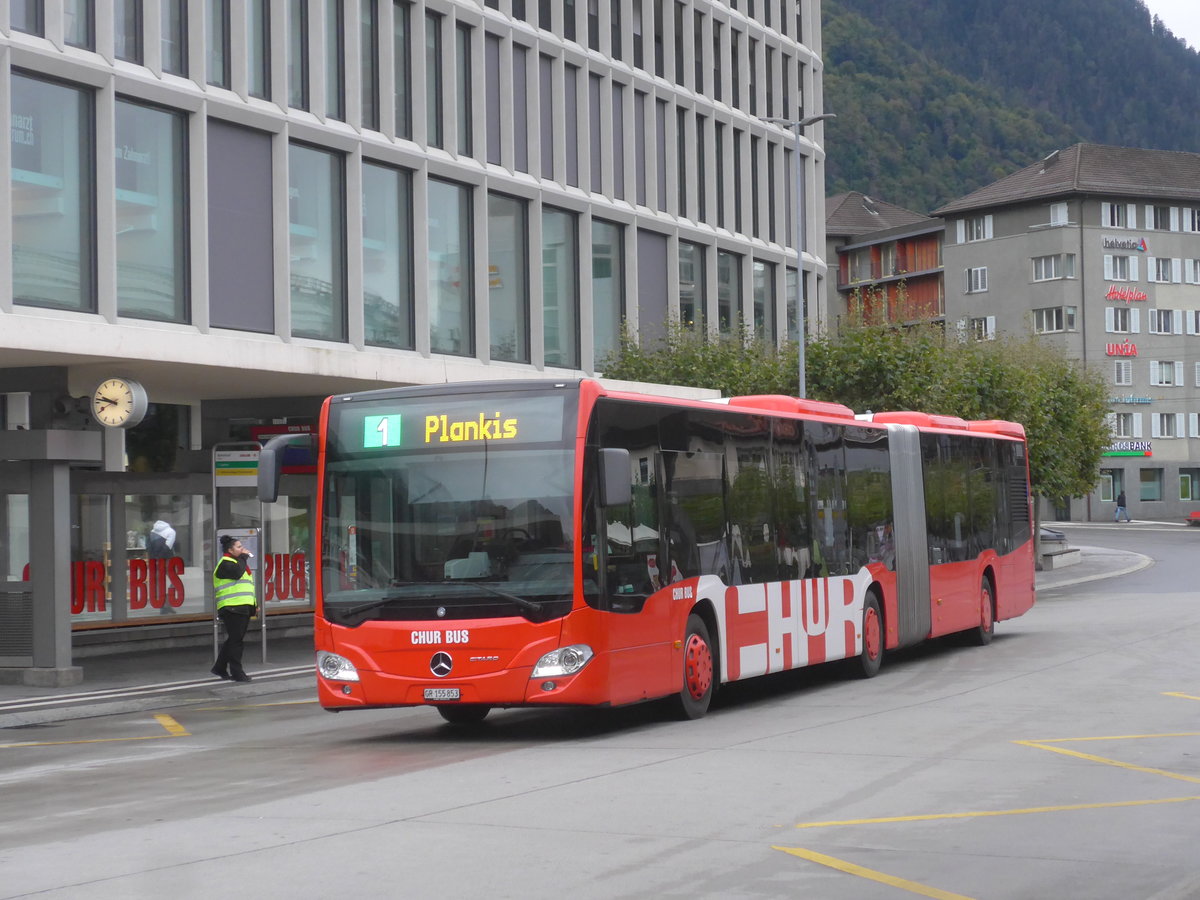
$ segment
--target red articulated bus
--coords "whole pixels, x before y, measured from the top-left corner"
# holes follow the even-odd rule
[[[691,401],[608,389],[594,379],[411,386],[330,397],[323,408],[317,441],[319,476],[315,631],[319,700],[329,710],[431,705],[450,723],[477,723],[494,707],[611,706],[670,697],[684,718],[700,717],[721,683],[841,659],[871,677],[886,651],[959,631],[987,644],[997,621],[1021,615],[1034,604],[1034,563],[1024,429],[1018,424],[901,412],[856,416],[844,406],[775,395]],[[298,438],[283,436],[268,443],[260,458],[260,496],[275,499],[281,449]]]

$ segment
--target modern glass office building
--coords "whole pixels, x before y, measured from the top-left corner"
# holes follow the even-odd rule
[[[746,327],[779,342],[821,325],[824,266],[822,126],[794,129],[786,123],[822,113],[819,4],[813,0],[147,0],[9,0],[0,31],[0,106],[12,123],[0,160],[11,202],[0,219],[0,457],[0,504],[0,615],[13,624],[0,639],[0,668],[59,665],[83,632],[120,625],[207,618],[214,527],[251,525],[258,511],[236,492],[214,493],[214,449],[313,424],[326,394],[395,384],[600,374],[623,329],[651,341],[674,319],[714,333]],[[306,514],[315,479],[298,465],[284,501],[266,513],[264,550],[290,571],[309,552]],[[86,399],[113,374],[140,382],[149,401],[141,423],[123,430],[98,424]],[[167,576],[145,558],[145,537],[159,519],[174,528],[181,572]],[[299,579],[277,579],[279,610],[305,608],[308,588]],[[39,564],[39,537],[66,543]],[[70,610],[41,622],[38,599],[64,609]]]

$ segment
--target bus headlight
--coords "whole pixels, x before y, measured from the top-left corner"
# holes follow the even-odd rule
[[[560,648],[544,655],[539,659],[532,671],[531,678],[536,678],[573,675],[582,669],[594,655],[593,650],[587,645],[579,644]]]
[[[328,680],[356,682],[360,680],[355,666],[348,659],[336,654],[322,651],[317,653],[317,669],[320,676]]]

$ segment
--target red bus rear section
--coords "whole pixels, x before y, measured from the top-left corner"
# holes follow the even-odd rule
[[[703,716],[719,684],[836,660],[848,660],[860,675],[875,675],[886,651],[955,632],[989,643],[997,622],[1021,615],[1034,604],[1034,564],[1025,433],[1020,424],[900,412],[858,416],[842,405],[774,396],[689,401],[613,390],[587,379],[402,388],[329,398],[323,409],[318,448],[320,488],[315,635],[320,703],[329,710],[432,705],[451,723],[477,722],[496,707],[622,705],[670,697],[682,717]],[[267,501],[276,479],[282,440],[263,449],[260,490]]]

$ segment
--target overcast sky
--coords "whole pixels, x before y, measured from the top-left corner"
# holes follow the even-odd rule
[[[1183,39],[1194,49],[1200,50],[1200,0],[1142,0],[1152,15],[1156,15],[1176,36]]]

